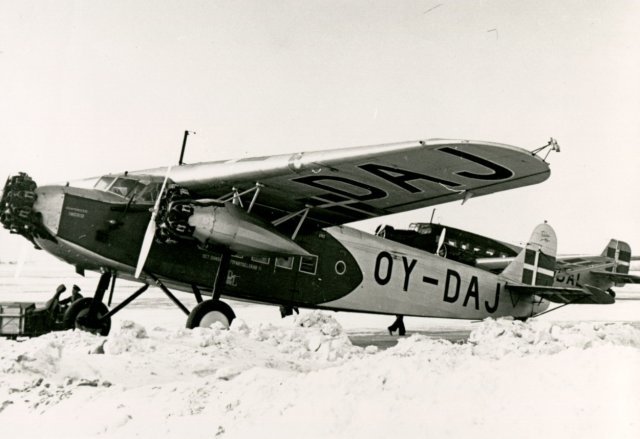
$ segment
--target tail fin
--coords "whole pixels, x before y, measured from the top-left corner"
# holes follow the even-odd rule
[[[554,282],[557,245],[557,241],[555,233],[552,227],[545,223],[537,226],[534,230],[526,246],[510,264],[503,270],[502,275],[512,280],[523,283],[527,285],[544,286],[552,286]]]
[[[629,245],[625,242],[611,239],[608,245],[603,251],[602,256],[614,259],[614,265],[605,270],[616,273],[628,274],[629,273],[631,258],[631,250]]]

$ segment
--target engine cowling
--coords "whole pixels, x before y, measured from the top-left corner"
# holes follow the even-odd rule
[[[270,224],[248,213],[238,206],[230,202],[223,203],[215,200],[192,199],[187,189],[176,187],[169,188],[161,204],[156,220],[157,226],[157,239],[166,243],[174,243],[183,240],[196,240],[205,248],[213,250],[223,247],[240,254],[257,256],[280,255],[310,255],[307,251],[287,236],[283,235]]]
[[[25,173],[19,173],[19,174],[8,178],[4,188],[0,202],[0,221],[6,229],[8,229],[13,233],[18,233],[32,239],[38,224],[33,208],[35,202],[37,198],[35,191],[37,184]]]

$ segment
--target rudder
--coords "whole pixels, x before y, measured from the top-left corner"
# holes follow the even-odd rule
[[[631,250],[629,244],[625,242],[612,239],[602,253],[602,256],[605,256],[614,260],[614,265],[606,269],[608,271],[618,273],[627,274],[629,273],[631,258]]]
[[[556,235],[552,227],[545,223],[537,226],[534,230],[526,246],[510,264],[503,270],[502,275],[512,280],[523,283],[527,285],[544,286],[552,286],[554,282],[557,247],[557,242]]]

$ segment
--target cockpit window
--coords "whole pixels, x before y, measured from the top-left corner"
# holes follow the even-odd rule
[[[136,195],[136,202],[143,203],[153,203],[156,199],[159,194],[162,184],[160,183],[150,183]]]
[[[95,189],[106,190],[109,185],[114,181],[115,177],[102,177],[95,183],[94,187]]]
[[[133,179],[124,178],[118,177],[107,190],[110,192],[126,197],[131,196],[135,191],[139,191],[144,185]]]
[[[426,235],[431,234],[433,230],[430,224],[428,223],[411,223],[409,226],[409,230],[413,231],[419,234]]]
[[[96,180],[93,188],[116,194],[129,200],[134,203],[140,203],[145,204],[150,203],[154,203],[159,194],[163,180],[161,177],[141,175],[143,176],[133,175],[135,176],[103,176]]]

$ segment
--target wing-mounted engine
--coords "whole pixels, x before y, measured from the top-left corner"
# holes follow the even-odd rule
[[[164,243],[175,243],[185,240],[195,240],[205,249],[215,251],[220,248],[227,248],[234,252],[247,255],[308,255],[308,252],[290,238],[282,234],[272,225],[230,201],[225,202],[209,199],[195,199],[186,188],[173,184],[167,190],[161,201],[156,221],[157,228],[156,239]]]

